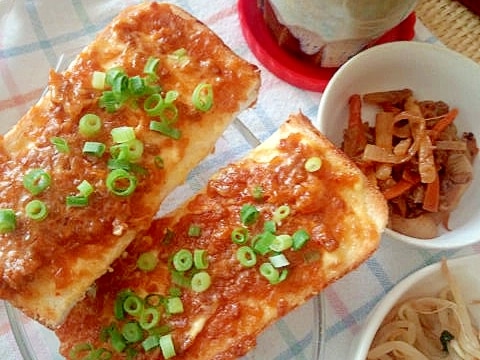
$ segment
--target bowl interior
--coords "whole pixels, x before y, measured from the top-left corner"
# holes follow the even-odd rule
[[[441,271],[441,267],[440,263],[436,263],[423,268],[407,277],[395,286],[375,307],[366,320],[362,329],[356,336],[351,346],[351,354],[350,359],[355,360],[365,360],[372,341],[385,316],[388,314],[393,306],[410,298],[433,295],[437,295],[439,291],[447,285],[447,281]],[[477,274],[480,270],[480,255],[476,254],[459,258],[448,260],[447,264],[454,277],[468,307],[473,320],[473,324],[478,327],[480,324],[480,308],[476,305],[471,303],[480,298],[480,279]]]
[[[453,51],[440,46],[416,42],[394,42],[373,47],[353,57],[335,74],[327,86],[320,102],[317,121],[320,130],[338,146],[342,143],[343,132],[348,122],[348,99],[351,94],[407,88],[412,89],[415,97],[420,100],[443,100],[452,107],[459,108],[459,115],[455,121],[459,131],[473,132],[478,140],[480,136],[480,122],[478,118],[480,111],[480,65]],[[456,210],[451,214],[449,224],[453,231],[443,231],[437,238],[429,240],[421,240],[402,235],[387,229],[387,235],[418,246],[430,248],[454,248],[480,241],[480,202],[476,198],[476,193],[480,187],[480,165],[477,157],[474,166],[474,177],[473,182]],[[363,120],[372,122],[377,109],[365,105],[362,110]]]

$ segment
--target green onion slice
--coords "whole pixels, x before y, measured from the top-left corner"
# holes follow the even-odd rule
[[[150,75],[156,75],[156,70],[159,63],[159,59],[154,57],[149,57],[144,67],[143,73]]]
[[[70,150],[67,142],[64,138],[58,137],[52,137],[50,140],[53,145],[55,145],[57,151],[61,153],[69,153],[69,149]]]
[[[137,322],[129,322],[125,324],[124,324],[122,328],[122,335],[126,341],[130,343],[134,343],[139,341],[143,339],[143,334],[142,330],[140,326]]]
[[[125,340],[119,330],[114,326],[113,326],[107,330],[110,337],[112,347],[113,347],[115,351],[119,352],[123,352],[127,346]]]
[[[111,134],[112,138],[115,143],[126,143],[132,140],[136,139],[134,128],[129,126],[119,126],[121,127],[114,128],[111,130]]]
[[[123,303],[123,308],[125,312],[133,316],[139,316],[143,310],[143,302],[141,298],[134,294],[129,294],[125,299]]]
[[[240,211],[240,218],[243,225],[247,226],[251,225],[256,222],[260,214],[258,210],[255,206],[248,204],[244,204],[246,205],[243,205]]]
[[[131,195],[134,191],[137,185],[137,178],[124,169],[119,168],[111,171],[108,175],[106,181],[106,185],[109,191],[119,196],[127,196]]]
[[[94,349],[93,345],[90,343],[79,343],[81,344],[76,344],[71,350],[69,354],[70,358],[74,359],[74,360],[87,358]]]
[[[290,214],[291,210],[290,207],[287,205],[281,205],[274,211],[273,216],[273,221],[275,221],[277,223],[282,222],[280,221],[284,219]]]
[[[269,257],[269,260],[272,265],[276,268],[279,268],[287,266],[291,263],[289,261],[284,254],[279,254]]]
[[[142,342],[142,346],[145,351],[149,351],[159,346],[159,336],[157,335],[150,335]]]
[[[257,259],[256,255],[252,248],[248,246],[242,246],[237,249],[236,256],[237,260],[245,267],[252,267],[256,265]]]
[[[51,183],[51,176],[45,170],[41,169],[33,169],[23,176],[23,184],[26,189],[33,195],[37,195],[44,191]]]
[[[164,101],[160,93],[156,93],[151,95],[144,101],[144,103],[143,107],[146,113],[150,116],[159,116],[163,109]]]
[[[94,71],[92,75],[92,81],[91,79],[92,86],[94,89],[99,90],[103,90],[105,87],[106,73],[101,71]]]
[[[84,154],[98,157],[102,157],[105,151],[106,147],[106,145],[102,143],[98,142],[85,142],[82,151]]]
[[[213,89],[211,84],[203,83],[199,83],[196,87],[193,92],[192,97],[192,102],[197,110],[204,111],[204,112],[210,110],[213,105]]]
[[[210,287],[211,283],[211,278],[209,274],[205,271],[201,271],[193,275],[191,282],[191,287],[193,291],[198,293],[201,292],[205,291]]]
[[[11,232],[15,230],[16,228],[16,216],[13,210],[11,209],[0,209],[0,234],[3,234]]]
[[[180,297],[171,297],[167,299],[166,305],[166,309],[168,313],[172,314],[176,314],[183,313],[184,311],[183,303]]]
[[[198,237],[201,235],[201,231],[202,231],[200,226],[193,224],[192,223],[189,227],[188,232],[188,236],[193,237]]]
[[[79,195],[68,195],[66,198],[66,205],[69,207],[84,207],[88,205],[89,204],[89,200],[87,196]]]
[[[46,205],[43,201],[36,199],[31,201],[26,205],[25,210],[27,217],[31,218],[33,220],[40,221],[44,220],[47,216],[48,214],[48,210]]]
[[[309,172],[313,172],[317,171],[321,168],[322,164],[322,159],[319,157],[314,156],[307,159],[304,165],[306,171]]]
[[[100,131],[102,126],[102,122],[99,116],[95,114],[93,114],[89,113],[84,115],[80,118],[79,125],[79,130],[80,134],[86,137],[92,137],[98,135]]]
[[[310,238],[310,236],[307,231],[303,229],[298,229],[292,236],[292,249],[294,250],[298,250],[302,248]]]
[[[181,135],[181,131],[178,129],[171,126],[172,125],[167,122],[163,121],[158,121],[152,120],[149,127],[151,131],[152,130],[155,131],[172,138],[176,140],[180,139]]]
[[[128,290],[125,290],[118,293],[114,304],[114,314],[116,319],[119,320],[123,320],[125,316],[124,303],[127,297],[128,297],[133,294],[132,293],[132,292]]]
[[[138,257],[137,262],[136,264],[139,269],[146,272],[153,271],[157,265],[158,263],[158,259],[156,255],[152,252],[144,252]]]
[[[275,284],[279,281],[280,277],[280,274],[278,270],[270,263],[264,263],[259,267],[260,274],[264,276],[271,284]]]
[[[174,345],[172,335],[170,334],[166,334],[168,335],[161,336],[159,340],[159,344],[162,352],[163,357],[166,359],[172,358],[172,357],[176,356],[176,353]]]
[[[192,254],[189,250],[185,249],[181,249],[174,255],[173,260],[173,264],[176,270],[179,271],[187,271],[192,267],[193,263],[193,258]]]
[[[80,195],[87,197],[91,195],[94,191],[94,187],[86,180],[84,180],[77,186],[78,192],[79,190]]]
[[[154,157],[154,162],[155,166],[159,169],[163,169],[164,167],[164,161],[162,157],[158,155]]]
[[[204,249],[196,249],[194,250],[193,259],[194,265],[196,269],[201,269],[199,270],[207,269],[209,265],[207,255],[207,251]]]
[[[293,241],[291,236],[287,234],[276,235],[275,237],[270,245],[270,249],[276,252],[281,252],[288,249],[292,247]]]
[[[262,255],[266,254],[271,250],[270,246],[274,241],[276,237],[273,233],[269,232],[263,232],[263,233],[256,236],[254,240],[253,247],[255,251]]]
[[[249,237],[249,233],[247,228],[241,227],[237,227],[232,231],[231,236],[232,242],[239,245],[244,244],[248,241]]]
[[[156,326],[159,322],[160,320],[160,313],[157,308],[150,307],[148,308],[144,308],[140,316],[139,320],[139,324],[141,328],[145,330],[149,330]]]

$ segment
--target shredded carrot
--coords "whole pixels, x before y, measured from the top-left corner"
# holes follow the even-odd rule
[[[427,184],[424,197],[423,205],[423,209],[430,212],[438,212],[438,210],[440,199],[440,182],[439,177],[437,173],[433,182]]]
[[[447,114],[434,125],[431,131],[431,139],[434,140],[438,138],[439,134],[445,130],[449,125],[453,123],[458,114],[458,109],[454,108],[455,109],[450,110]]]
[[[402,178],[396,183],[392,186],[384,190],[383,189],[383,194],[387,201],[392,199],[400,196],[411,188],[411,187],[415,184]]]

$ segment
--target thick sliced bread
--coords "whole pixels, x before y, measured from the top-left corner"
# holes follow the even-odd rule
[[[0,141],[0,221],[8,221],[0,236],[0,296],[33,318],[50,327],[59,325],[73,305],[81,298],[93,281],[106,272],[111,264],[137,235],[148,228],[163,199],[178,185],[183,183],[191,169],[212,151],[217,140],[237,114],[255,103],[260,83],[259,70],[235,54],[205,25],[180,8],[166,3],[144,2],[122,12],[86,47],[62,74],[51,71],[48,91]],[[101,74],[118,67],[123,69],[130,90],[116,90],[116,99],[127,97],[126,103],[115,103],[112,110],[101,106],[104,90],[113,91],[114,85],[102,89],[92,83],[93,73]],[[49,186],[38,193],[32,193],[22,184],[27,174],[34,169],[51,178]],[[86,137],[79,132],[79,120],[87,113],[100,116],[102,126],[98,134]],[[80,207],[65,204],[67,196],[84,195],[77,187],[84,179],[93,187],[93,193],[88,196],[88,205]],[[49,215],[39,222],[28,217],[25,207],[32,200],[44,201]],[[84,153],[83,147],[86,142],[103,143],[107,148],[101,157]],[[125,128],[133,130],[137,143],[127,150],[114,150],[116,145],[125,144],[121,138],[128,133]],[[134,96],[134,77],[151,87],[145,94]],[[107,179],[113,168],[126,168],[127,175],[121,171],[114,174],[120,178],[113,181],[114,192],[108,186]],[[196,88],[200,83],[207,84],[200,93],[199,107],[191,99]],[[146,110],[162,104],[163,113],[148,115]],[[159,61],[154,70],[144,69],[150,58]],[[69,151],[63,150],[52,143],[59,140],[67,143]],[[159,93],[163,99],[156,98],[145,104],[150,93]],[[112,136],[111,129],[122,129],[120,138]],[[209,107],[208,89],[211,85],[213,104]],[[136,188],[131,195],[125,187],[136,184]],[[13,212],[16,223],[14,229],[10,228]],[[173,135],[164,135],[161,130],[173,130]],[[132,176],[126,185],[121,179]],[[156,123],[155,131],[149,128]]]

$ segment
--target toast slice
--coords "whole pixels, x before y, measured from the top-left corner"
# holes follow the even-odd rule
[[[148,228],[162,201],[175,187],[184,182],[191,169],[214,149],[215,142],[239,112],[255,104],[260,84],[259,70],[233,52],[204,24],[180,8],[166,3],[145,2],[125,9],[82,51],[63,73],[51,71],[48,91],[0,141],[0,296],[31,317],[52,328],[60,324],[70,309],[96,279],[106,272],[111,264],[137,235]],[[80,119],[88,114],[86,125],[80,125]],[[48,215],[43,219],[44,206]]]
[[[208,182],[205,189],[168,215],[155,220],[145,236],[137,238],[120,258],[115,261],[110,272],[99,279],[86,297],[74,307],[63,325],[56,330],[61,346],[61,353],[68,358],[72,352],[83,350],[82,357],[93,351],[111,352],[113,359],[121,359],[127,353],[137,354],[135,359],[160,359],[168,357],[169,353],[163,354],[157,338],[171,339],[177,359],[234,359],[243,355],[255,346],[257,336],[269,325],[320,292],[327,286],[357,267],[376,250],[387,221],[387,208],[385,199],[367,180],[360,170],[347,157],[316,130],[304,115],[293,115],[267,140],[249,153],[244,159],[220,169]],[[136,342],[126,342],[120,335],[126,323],[140,324],[140,339]],[[176,264],[186,250],[193,254],[195,264],[189,269],[176,268]],[[171,298],[180,298],[184,309],[178,313],[169,309]],[[139,301],[136,315],[113,309],[130,309],[132,299],[126,300],[129,296]],[[145,315],[151,312],[159,314],[158,321],[145,321]],[[154,345],[146,351],[142,344],[145,339]],[[145,267],[144,257],[150,257],[150,267]],[[124,349],[116,347],[124,341]]]

